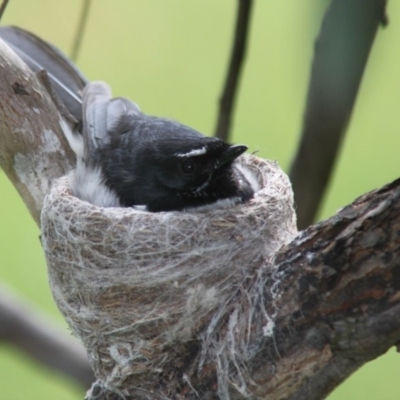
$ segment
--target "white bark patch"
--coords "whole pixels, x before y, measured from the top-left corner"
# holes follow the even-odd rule
[[[38,210],[42,206],[45,194],[50,190],[50,182],[42,177],[46,175],[46,165],[42,163],[38,156],[32,153],[25,154],[19,153],[14,154],[14,170],[22,184],[24,184],[29,192],[32,196],[35,202],[35,206]]]
[[[27,189],[34,199],[36,208],[40,210],[42,208],[44,197],[50,190],[52,182],[52,178],[58,178],[50,171],[57,171],[58,169],[54,170],[54,165],[50,164],[51,157],[45,157],[44,154],[59,153],[65,157],[65,153],[58,138],[54,132],[48,129],[44,129],[41,136],[42,138],[42,146],[43,150],[26,153],[16,153],[14,156],[14,170],[21,183],[25,185]]]
[[[22,136],[26,138],[29,138],[30,142],[35,140],[35,135],[32,129],[32,127],[29,121],[29,117],[20,122],[19,127],[14,129],[12,133],[17,137],[21,135]]]
[[[44,153],[46,153],[61,152],[64,157],[65,153],[62,147],[59,139],[55,133],[52,130],[48,129],[44,129],[42,136],[42,145],[45,149]]]

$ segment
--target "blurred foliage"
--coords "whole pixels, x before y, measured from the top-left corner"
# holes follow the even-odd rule
[[[137,102],[149,114],[171,117],[209,134],[214,130],[216,107],[229,55],[236,2],[229,0],[191,2],[184,0],[155,1],[117,0],[113,2],[94,0],[78,64],[89,79],[108,81],[116,95],[123,95]],[[287,171],[298,140],[314,42],[327,1],[307,0],[292,2],[272,0],[255,2],[248,56],[241,85],[234,122],[233,142],[244,142],[262,157],[278,160],[281,166]],[[347,137],[320,217],[326,218],[361,194],[399,177],[400,122],[397,109],[400,90],[400,54],[397,49],[400,38],[400,3],[392,1],[387,8],[391,24],[379,33],[371,55]],[[0,279],[64,324],[53,302],[47,285],[46,268],[38,237],[39,233],[22,202],[0,170]],[[78,399],[83,397],[81,389],[26,359],[19,353],[2,344],[0,351],[0,385],[3,399]],[[2,23],[21,26],[56,44],[68,53],[71,49],[82,1],[11,0]],[[377,399],[392,400],[400,398],[400,382],[395,378],[400,361],[392,350],[387,356],[365,366],[328,398],[332,400],[373,400]]]

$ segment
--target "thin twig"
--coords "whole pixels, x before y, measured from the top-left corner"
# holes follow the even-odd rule
[[[2,18],[4,13],[7,6],[9,2],[9,0],[3,0],[3,1],[0,7],[0,21]]]
[[[290,172],[298,214],[298,227],[303,230],[313,222],[327,186],[349,122],[368,57],[379,25],[386,23],[385,10],[386,0],[333,0],[325,15],[316,45],[309,86],[301,138]]]
[[[251,0],[238,0],[238,8],[236,24],[234,41],[231,53],[231,57],[226,78],[225,84],[219,104],[219,113],[215,132],[215,136],[224,140],[228,140],[230,130],[232,113],[243,63],[244,59],[250,22],[251,9],[253,1]]]
[[[90,9],[91,1],[92,0],[84,0],[83,3],[81,12],[80,19],[74,41],[71,53],[71,59],[75,62],[76,62],[79,52],[84,34],[84,31],[86,27]]]

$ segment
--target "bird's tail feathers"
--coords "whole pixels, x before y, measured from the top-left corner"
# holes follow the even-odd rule
[[[83,93],[83,131],[82,131],[84,139],[85,158],[88,162],[94,154],[96,149],[103,141],[107,140],[107,111],[111,96],[111,89],[105,82],[93,82],[87,85]]]
[[[4,40],[12,49],[30,68],[34,72],[38,72],[42,70],[46,70],[50,78],[54,90],[61,99],[70,113],[79,121],[82,120],[82,113],[81,94],[88,81],[67,56],[54,46],[46,42],[35,35],[20,28],[9,26],[2,26],[0,29],[0,38]]]
[[[87,85],[83,93],[83,130],[85,153],[85,157],[88,161],[99,146],[108,145],[113,138],[124,133],[124,121],[133,117],[141,113],[139,107],[134,103],[124,98],[116,98],[112,99],[111,89],[105,82],[92,82]]]

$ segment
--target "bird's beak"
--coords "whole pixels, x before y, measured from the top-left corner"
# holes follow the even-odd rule
[[[231,145],[221,156],[219,160],[219,166],[221,166],[233,161],[234,160],[245,152],[248,148],[247,146],[243,145]]]

